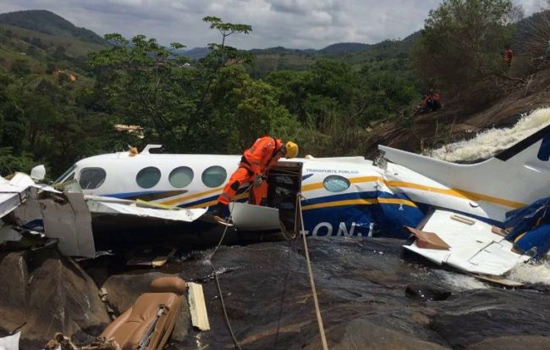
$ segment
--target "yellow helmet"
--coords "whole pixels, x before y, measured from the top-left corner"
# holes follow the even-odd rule
[[[291,141],[288,141],[285,145],[286,150],[285,157],[288,158],[293,158],[297,156],[299,152],[299,149],[297,144]]]

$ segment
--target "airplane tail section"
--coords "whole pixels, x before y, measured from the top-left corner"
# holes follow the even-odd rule
[[[498,206],[501,213],[522,207],[542,198],[550,197],[550,124],[493,157],[479,163],[471,164],[456,164],[379,145],[380,150],[384,152],[384,158],[430,179],[431,183],[441,185],[443,189],[426,187],[428,191],[453,195],[461,196],[470,201],[472,206]]]

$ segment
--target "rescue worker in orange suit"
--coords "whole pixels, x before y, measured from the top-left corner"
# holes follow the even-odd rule
[[[237,170],[233,173],[218,199],[214,214],[217,221],[223,221],[221,218],[228,210],[229,203],[233,200],[239,189],[243,184],[253,182],[249,199],[250,204],[262,205],[267,197],[268,185],[266,179],[269,171],[283,155],[287,158],[295,158],[298,154],[298,145],[290,141],[285,144],[279,139],[268,136],[258,138],[252,146],[244,152]]]

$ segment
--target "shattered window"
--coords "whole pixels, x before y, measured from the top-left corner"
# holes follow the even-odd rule
[[[175,168],[170,174],[169,177],[169,181],[171,185],[177,188],[182,188],[188,186],[192,181],[194,176],[194,172],[191,168],[184,166]]]
[[[106,173],[104,169],[100,168],[83,168],[80,173],[79,183],[80,187],[84,190],[96,189],[102,185],[106,177]]]
[[[161,177],[161,173],[159,169],[155,167],[146,167],[140,171],[137,175],[136,180],[137,184],[142,188],[151,188],[155,186],[159,181]]]
[[[74,178],[74,170],[76,167],[76,165],[74,165],[65,172],[57,179],[53,182],[56,183],[62,183],[67,181],[71,179],[69,179],[67,178],[70,173],[73,172],[73,174],[72,175]]]
[[[206,169],[202,174],[202,180],[205,185],[211,188],[217,187],[223,184],[227,177],[227,172],[223,167],[219,166],[213,166]]]
[[[341,192],[346,190],[350,187],[350,183],[348,179],[344,177],[336,175],[330,175],[324,179],[323,184],[326,190],[327,190],[331,192]]]

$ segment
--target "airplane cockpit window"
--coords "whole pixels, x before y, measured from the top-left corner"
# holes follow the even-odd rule
[[[170,173],[169,177],[169,181],[171,185],[177,188],[182,188],[188,186],[192,181],[194,177],[194,173],[192,169],[185,166],[181,166],[176,168]]]
[[[95,189],[101,186],[105,180],[106,176],[106,171],[101,168],[93,167],[95,168],[85,168],[81,170],[79,179],[79,183],[80,187],[84,190],[88,190]]]
[[[323,182],[325,189],[331,192],[341,192],[346,190],[350,187],[350,183],[348,179],[344,177],[337,175],[330,175],[325,178]]]
[[[73,165],[58,178],[53,182],[56,183],[62,183],[72,179],[73,177],[74,179],[74,171],[76,167],[76,165]]]
[[[211,188],[217,187],[222,185],[225,181],[227,177],[227,171],[223,167],[219,166],[211,166],[205,170],[202,174],[202,182],[207,186]]]
[[[146,189],[154,187],[160,180],[161,176],[161,173],[159,169],[155,167],[147,167],[141,170],[140,170],[136,177],[136,181],[139,186]]]

